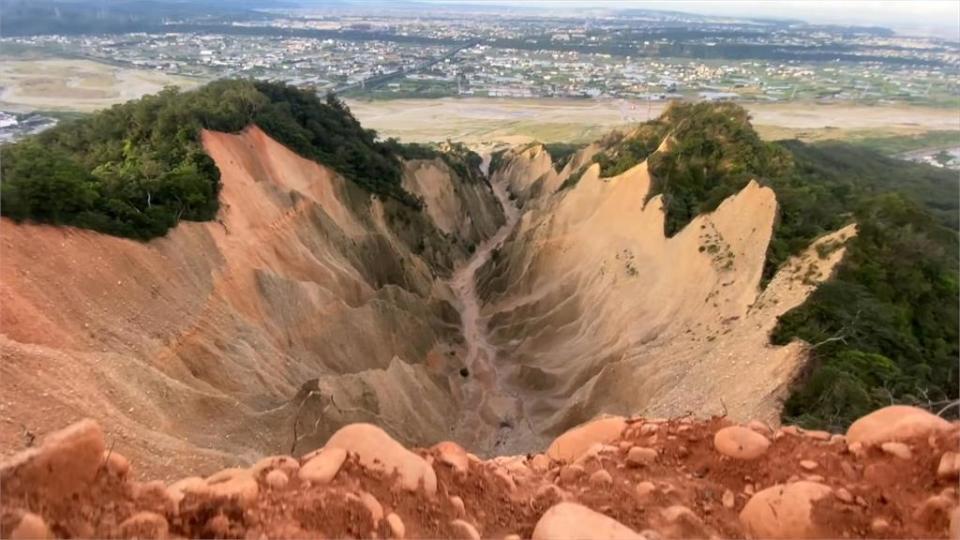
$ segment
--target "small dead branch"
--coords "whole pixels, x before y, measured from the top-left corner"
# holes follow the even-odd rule
[[[36,439],[36,435],[31,431],[30,431],[25,424],[21,423],[20,425],[22,429],[22,435],[24,440],[24,444],[26,448],[31,448],[34,444]]]
[[[960,407],[960,400],[955,400],[950,402],[939,410],[936,414],[938,417],[942,417],[944,413],[952,408],[956,407]]]

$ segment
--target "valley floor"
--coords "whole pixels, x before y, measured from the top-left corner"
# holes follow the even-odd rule
[[[461,418],[452,437],[482,455],[493,455],[524,452],[535,447],[540,438],[527,417],[523,399],[498,370],[498,365],[504,361],[498,357],[498,349],[489,340],[487,322],[481,315],[482,300],[477,296],[476,273],[489,259],[513,230],[522,213],[510,199],[504,183],[492,183],[491,187],[503,209],[506,220],[496,234],[482,243],[473,255],[451,278],[450,283],[458,301],[464,338],[467,344],[465,382],[462,388]],[[490,155],[484,161],[484,174],[488,172]]]
[[[653,119],[660,115],[667,103],[612,99],[608,100],[457,98],[444,99],[354,100],[349,102],[352,111],[364,124],[386,135],[410,142],[440,141],[450,139],[471,143],[489,141],[519,144],[534,140],[545,142],[592,142],[612,129]],[[825,104],[798,102],[782,103],[743,103],[754,119],[753,123],[762,136],[771,140],[797,137],[805,140],[844,139],[917,134],[933,130],[960,130],[960,111],[896,104],[875,106],[850,103]]]

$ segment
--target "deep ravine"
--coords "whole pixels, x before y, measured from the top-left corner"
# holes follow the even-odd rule
[[[488,340],[486,319],[481,315],[481,303],[476,290],[476,272],[485,264],[514,228],[522,212],[510,200],[505,185],[491,182],[491,186],[504,211],[505,223],[493,236],[481,244],[467,262],[455,271],[449,282],[455,294],[461,317],[467,351],[464,363],[469,371],[460,387],[461,395],[461,416],[453,431],[452,438],[480,455],[498,455],[523,453],[534,447],[538,439],[525,413],[523,400],[505,380],[505,359],[499,358],[497,349]],[[482,167],[484,175],[488,175],[491,156],[485,153]]]

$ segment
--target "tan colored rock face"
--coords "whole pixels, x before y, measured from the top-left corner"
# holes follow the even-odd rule
[[[347,450],[343,448],[333,447],[328,446],[323,449],[304,464],[299,470],[298,475],[303,480],[318,483],[328,483],[334,478],[346,459],[347,455]]]
[[[951,428],[950,423],[945,420],[919,408],[899,405],[893,405],[873,412],[855,421],[848,429],[846,435],[847,441],[854,443],[858,442],[869,445],[898,440]]]
[[[438,452],[440,461],[460,472],[465,472],[470,464],[465,450],[459,445],[451,441],[445,441],[434,446],[433,449]]]
[[[0,380],[0,394],[17,396],[6,412],[40,435],[83,417],[97,418],[126,436],[116,438],[114,450],[138,464],[137,474],[172,477],[181,473],[163,455],[176,452],[192,470],[212,471],[241,463],[235,456],[263,456],[283,450],[298,455],[320,445],[348,419],[331,414],[330,396],[342,407],[377,412],[376,421],[399,426],[397,436],[406,444],[428,445],[450,436],[446,428],[456,417],[456,402],[445,376],[458,377],[458,322],[443,280],[469,253],[470,240],[492,232],[504,220],[498,203],[484,182],[460,182],[440,159],[423,163],[425,171],[404,170],[418,184],[453,186],[449,196],[456,209],[441,216],[458,229],[447,236],[431,215],[388,200],[373,200],[370,193],[321,164],[302,158],[253,127],[234,134],[204,131],[201,142],[221,173],[220,209],[214,221],[181,223],[162,238],[139,242],[72,228],[0,221],[3,263],[0,267],[0,338],[6,370]],[[299,402],[260,414],[264,400],[280,405],[319,375],[319,396],[310,397],[301,411],[297,444],[290,450]],[[20,425],[0,425],[0,452],[8,456],[21,446]]]
[[[388,473],[397,472],[404,487],[409,490],[417,490],[421,484],[427,493],[432,494],[436,492],[436,473],[424,459],[408,450],[394,440],[381,429],[370,424],[352,424],[340,429],[328,440],[326,448],[333,449],[340,448],[358,456],[361,464],[368,468],[382,470]]]
[[[675,235],[666,237],[663,200],[650,194],[655,187],[644,162],[614,177],[600,178],[599,165],[588,166],[576,186],[561,190],[538,189],[554,181],[541,150],[533,148],[511,153],[497,178],[510,183],[526,210],[516,229],[493,260],[481,269],[478,284],[493,341],[504,357],[523,359],[506,379],[520,391],[531,390],[528,409],[535,412],[532,423],[547,432],[561,432],[608,411],[629,411],[651,416],[676,416],[694,410],[703,415],[724,413],[721,402],[729,404],[729,418],[746,421],[755,418],[774,423],[789,382],[806,355],[800,343],[770,348],[769,336],[780,315],[803,302],[819,282],[827,278],[843,256],[843,248],[821,259],[814,246],[790,261],[761,293],[760,284],[767,249],[778,210],[773,191],[752,181],[710,213],[699,215]],[[817,242],[841,242],[855,235],[855,227],[848,227]],[[673,151],[666,142],[659,152]],[[813,280],[803,279],[809,267]]]
[[[714,446],[718,452],[732,458],[739,459],[754,459],[764,454],[770,445],[770,440],[753,430],[739,426],[731,426],[719,430],[714,437]]]
[[[559,503],[549,509],[537,523],[532,535],[532,540],[549,540],[583,538],[589,538],[595,540],[627,540],[644,538],[629,528],[610,518],[581,505],[574,503]]]
[[[105,447],[103,432],[98,424],[91,420],[83,420],[44,439],[40,446],[21,454],[15,458],[0,464],[0,482],[22,483],[45,486],[53,496],[67,498],[89,485],[94,479],[103,462]]]
[[[625,419],[621,417],[610,417],[595,420],[574,428],[556,438],[550,445],[546,453],[552,460],[571,462],[576,460],[587,451],[596,443],[604,443],[612,441],[619,437],[626,425]]]
[[[783,485],[777,485],[763,490],[753,495],[740,513],[740,520],[747,534],[755,538],[785,539],[790,538],[815,538],[824,535],[814,524],[811,513],[813,503],[830,495],[831,490],[828,486],[813,482],[801,481]]]

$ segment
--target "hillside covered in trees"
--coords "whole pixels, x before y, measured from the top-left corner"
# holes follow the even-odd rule
[[[213,220],[218,208],[219,172],[199,142],[202,128],[235,133],[253,123],[295,152],[325,164],[373,193],[419,208],[420,202],[401,187],[402,171],[397,143],[378,141],[375,131],[364,129],[340,100],[331,95],[324,100],[311,91],[277,83],[225,79],[186,93],[171,87],[158,94],[112,107],[86,118],[66,122],[36,136],[1,148],[3,215],[15,219],[78,226],[120,236],[146,239],[162,235],[180,220]]]
[[[750,125],[748,113],[738,105],[701,103],[672,105],[659,119],[643,124],[629,134],[609,137],[593,160],[600,164],[602,178],[617,175],[647,158],[653,183],[651,195],[663,195],[667,235],[674,235],[697,214],[711,210],[753,178],[775,190],[780,212],[767,253],[764,282],[791,256],[799,253],[817,237],[856,221],[860,232],[849,244],[847,253],[834,278],[822,285],[803,305],[783,316],[771,339],[777,345],[798,337],[814,345],[812,359],[785,405],[784,419],[809,427],[839,429],[870,410],[894,403],[909,403],[933,409],[947,405],[958,397],[958,293],[958,218],[960,183],[952,171],[891,158],[864,148],[833,142],[808,144],[797,141],[763,142]],[[671,137],[670,149],[654,153],[662,140]]]

